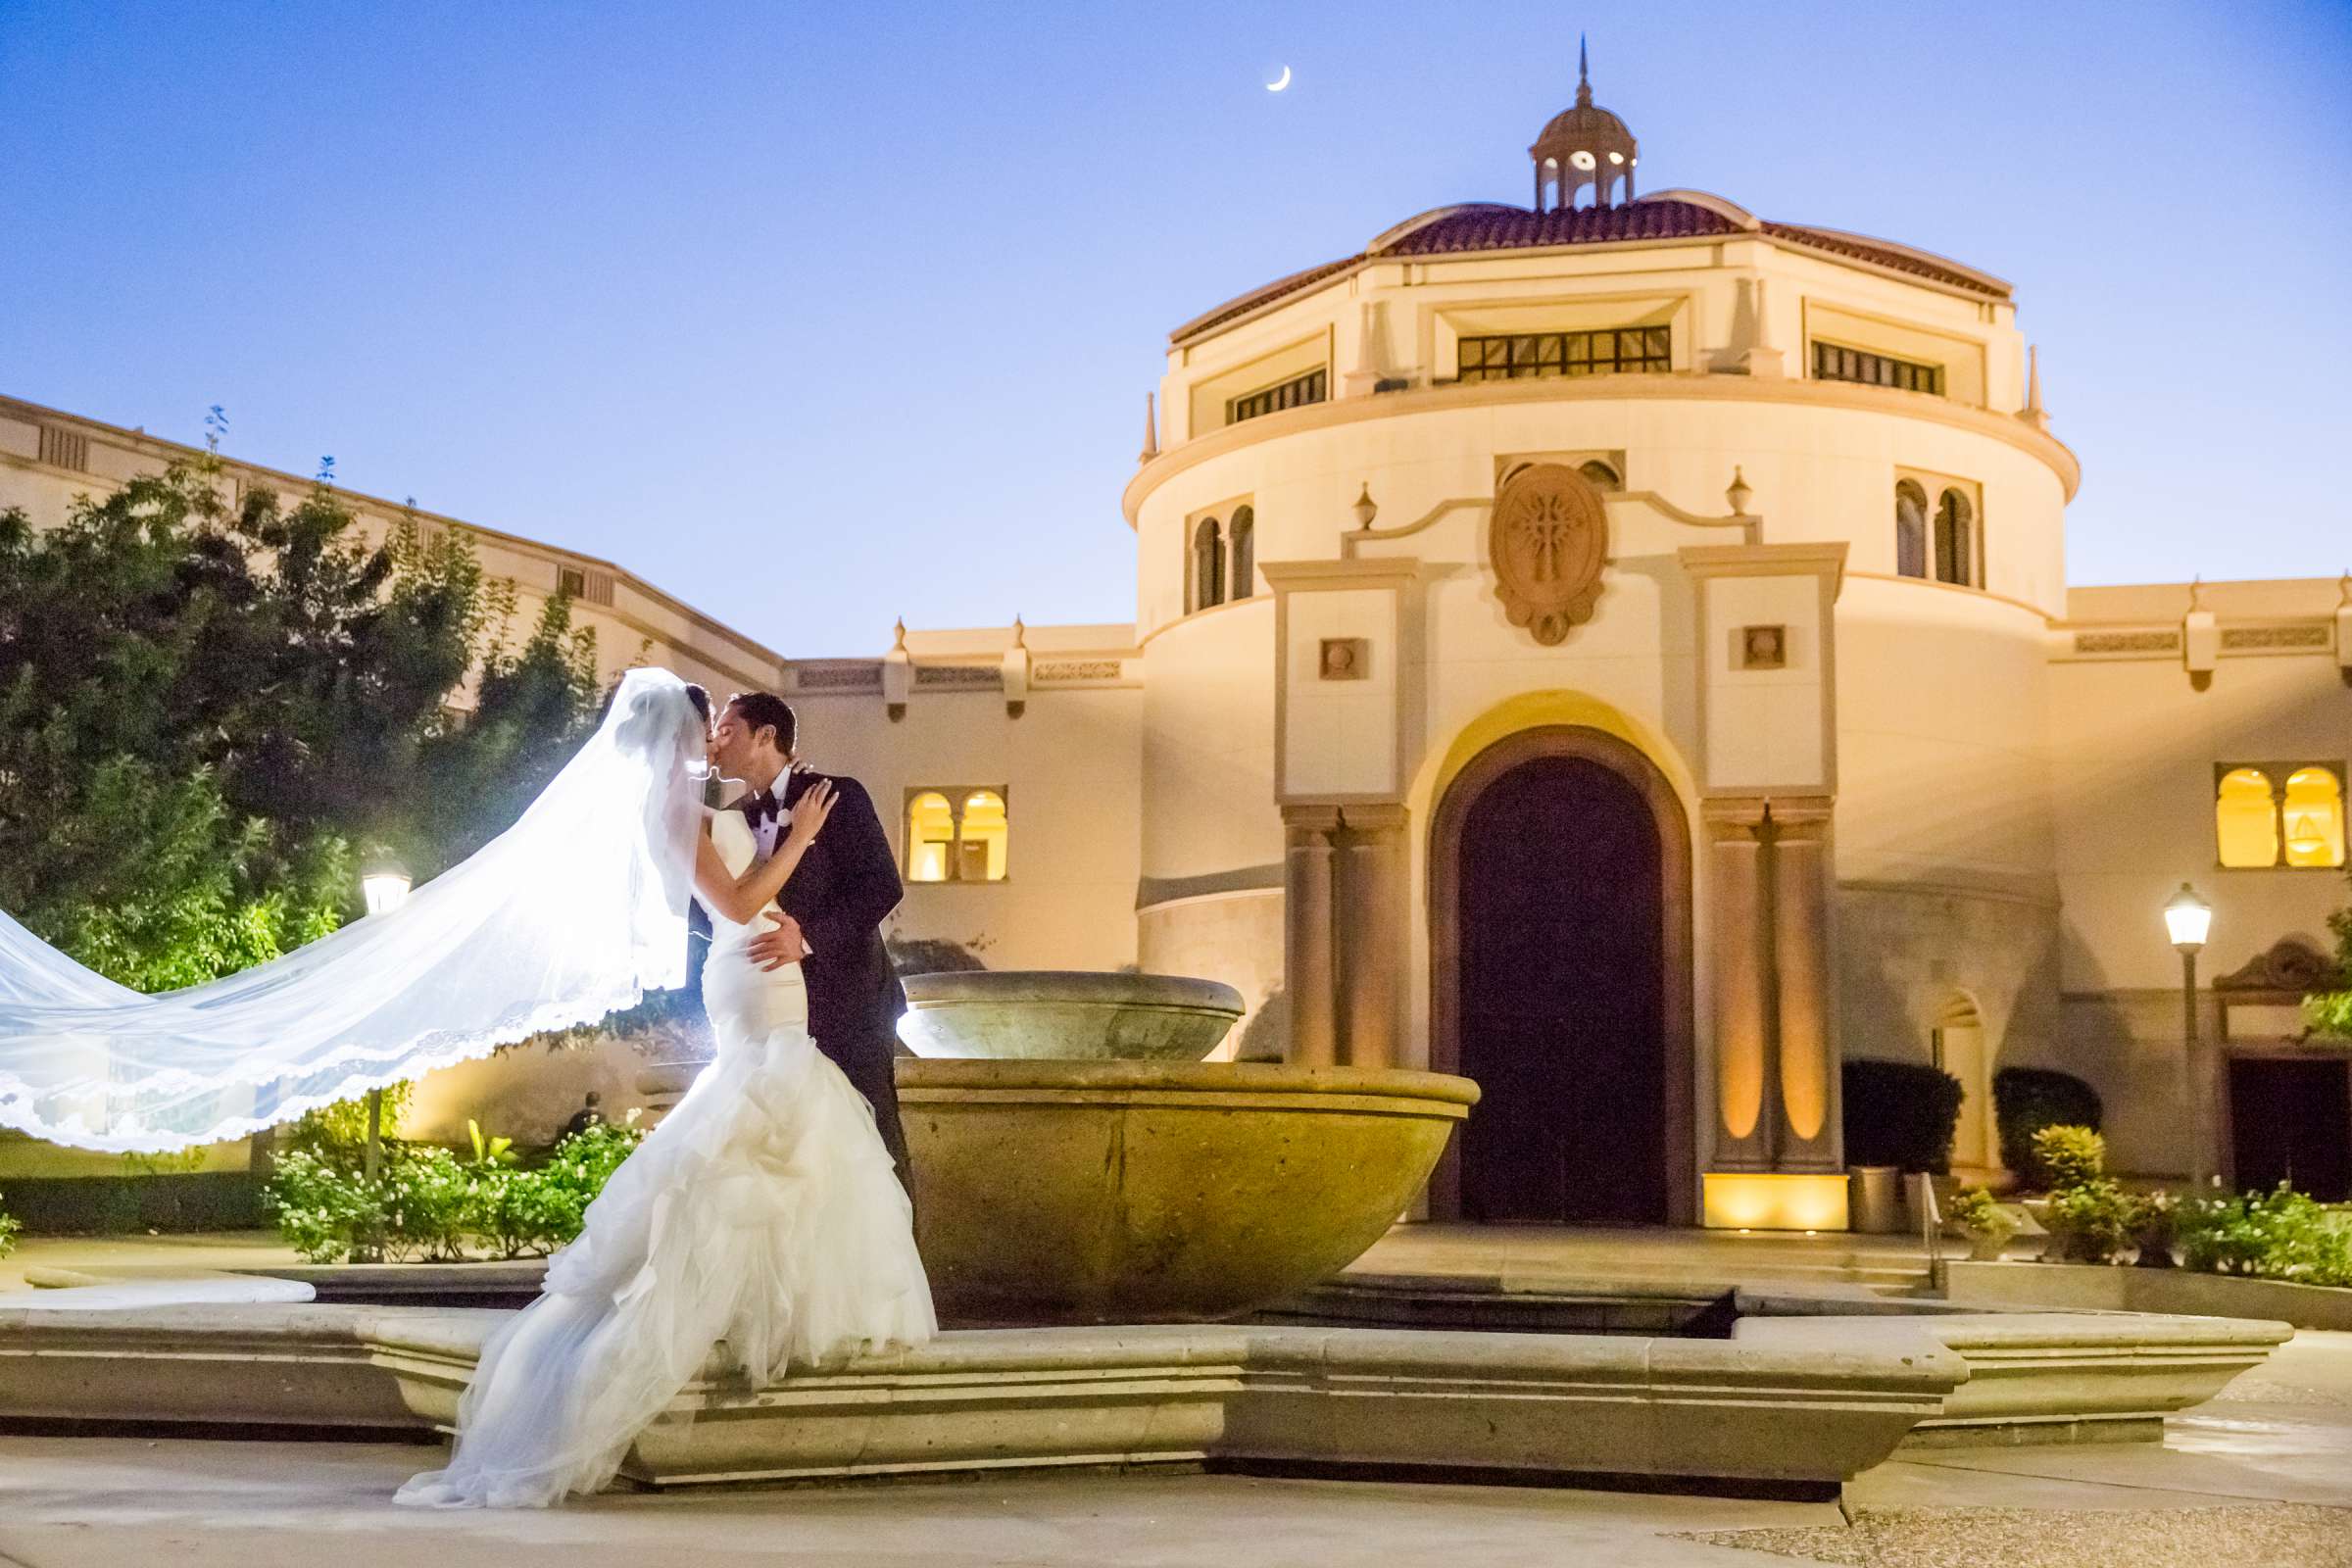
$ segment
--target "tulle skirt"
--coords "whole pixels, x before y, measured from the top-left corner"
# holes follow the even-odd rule
[[[636,1437],[721,1348],[714,1371],[769,1383],[795,1367],[832,1367],[863,1353],[924,1344],[937,1331],[930,1292],[912,1238],[910,1208],[864,1100],[800,1027],[787,1025],[757,1039],[732,1041],[588,1208],[583,1235],[553,1258],[540,1299],[492,1334],[459,1408],[459,1436],[449,1468],[416,1477],[398,1492],[399,1503],[428,1506],[544,1506],[608,1485]]]

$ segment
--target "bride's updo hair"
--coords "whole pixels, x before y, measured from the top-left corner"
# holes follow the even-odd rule
[[[707,728],[711,718],[710,699],[707,690],[699,684],[686,683],[683,688],[686,699],[700,716]]]

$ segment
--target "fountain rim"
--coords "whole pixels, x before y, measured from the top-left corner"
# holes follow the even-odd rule
[[[941,970],[904,976],[902,981],[911,1007],[918,1009],[967,1003],[1049,1003],[1060,1005],[1087,1005],[1212,1011],[1239,1015],[1246,1007],[1240,992],[1230,985],[1198,977],[1126,971],[1025,969],[1021,970]]]
[[[941,1091],[1049,1092],[1065,1103],[1076,1094],[1145,1094],[1230,1100],[1237,1096],[1318,1097],[1416,1101],[1459,1108],[1439,1114],[1462,1114],[1480,1100],[1480,1087],[1468,1078],[1414,1069],[1348,1066],[1299,1066],[1287,1063],[1113,1059],[923,1057],[900,1057],[899,1090],[902,1099],[915,1099]]]

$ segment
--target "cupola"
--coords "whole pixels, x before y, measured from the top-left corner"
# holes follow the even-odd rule
[[[1593,105],[1585,44],[1580,36],[1580,78],[1574,106],[1551,119],[1530,151],[1535,176],[1535,210],[1573,209],[1584,187],[1593,189],[1592,207],[1607,207],[1634,199],[1638,145],[1634,136],[1617,115]]]

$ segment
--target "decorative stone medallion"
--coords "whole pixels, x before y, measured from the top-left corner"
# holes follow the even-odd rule
[[[1607,551],[1607,517],[1597,489],[1574,469],[1558,464],[1540,464],[1518,470],[1505,481],[1497,495],[1491,518],[1489,548],[1500,599],[1511,624],[1528,628],[1540,645],[1560,644],[1574,626],[1590,618],[1602,586],[1601,573]]]

